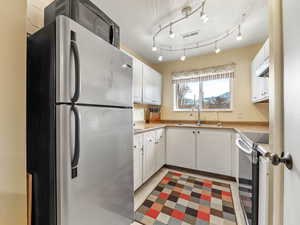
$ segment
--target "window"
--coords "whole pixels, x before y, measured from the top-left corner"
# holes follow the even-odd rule
[[[230,72],[204,75],[202,74],[200,76],[194,73],[187,75],[178,75],[173,77],[174,104],[174,111],[188,111],[197,110],[199,106],[201,111],[232,111],[232,87],[233,73],[231,70]]]

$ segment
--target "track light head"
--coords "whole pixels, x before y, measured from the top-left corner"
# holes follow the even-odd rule
[[[173,31],[172,26],[172,22],[170,25],[169,37],[172,39],[176,38],[175,37],[175,33]]]
[[[200,15],[201,20],[202,18],[203,23],[207,23],[208,21],[208,17],[203,10]]]
[[[241,25],[239,25],[238,32],[237,38],[236,36],[237,41],[241,41],[243,38],[241,31]]]
[[[215,43],[215,53],[217,54],[221,52],[221,50],[218,46],[217,40]]]
[[[184,55],[182,55],[180,59],[181,61],[185,61],[186,60],[186,56]]]

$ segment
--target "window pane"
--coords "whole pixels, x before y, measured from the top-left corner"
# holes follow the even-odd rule
[[[176,108],[179,109],[192,109],[199,99],[199,83],[197,82],[188,82],[184,83],[179,83],[175,85],[176,90]]]
[[[229,78],[227,79],[223,79],[206,81],[202,82],[202,87],[203,93],[202,91],[203,97],[203,103],[202,105],[203,109],[231,109],[231,92],[230,83],[231,79]]]

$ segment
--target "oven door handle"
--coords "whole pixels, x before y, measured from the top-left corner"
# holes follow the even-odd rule
[[[252,154],[252,150],[250,148],[250,150],[243,147],[242,147],[240,143],[242,140],[241,138],[237,138],[236,141],[236,146],[241,150],[247,154],[249,155]]]

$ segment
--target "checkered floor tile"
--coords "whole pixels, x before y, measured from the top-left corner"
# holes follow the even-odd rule
[[[237,225],[230,186],[231,185],[194,177],[179,173],[169,172],[162,180],[152,193],[148,197],[135,213],[135,220],[140,223],[146,225]]]

